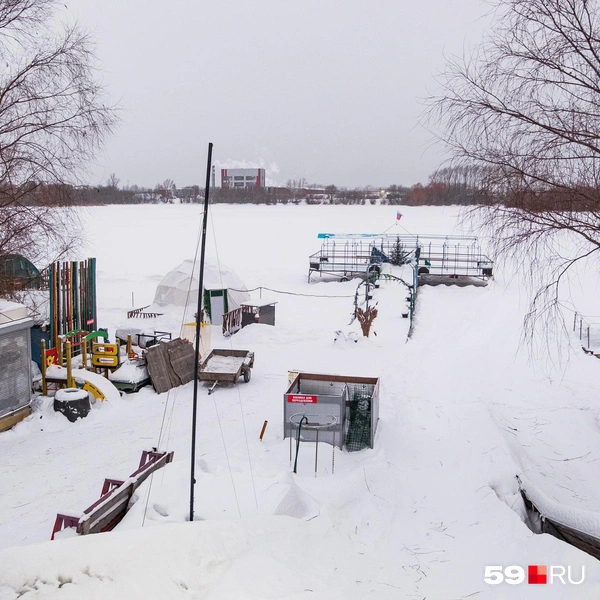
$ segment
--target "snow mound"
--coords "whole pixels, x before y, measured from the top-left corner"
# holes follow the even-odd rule
[[[107,379],[100,375],[84,369],[72,369],[73,378],[79,383],[83,384],[87,382],[91,383],[103,393],[106,400],[111,401],[120,399],[120,393],[116,387]],[[58,365],[52,365],[47,368],[46,374],[48,378],[66,380],[67,378],[67,369]]]
[[[7,600],[29,595],[36,598],[84,598],[88,600],[111,598],[126,598],[132,600],[154,598],[303,598],[308,588],[311,597],[330,598],[347,596],[357,585],[351,575],[356,562],[344,536],[330,531],[328,544],[333,553],[329,556],[306,549],[319,547],[325,533],[319,520],[307,522],[281,517],[268,517],[231,522],[222,521],[170,524],[143,529],[59,540],[27,547],[0,551],[0,599]],[[335,564],[341,558],[340,567]]]
[[[287,490],[274,512],[275,515],[282,516],[287,516],[300,519],[304,519],[312,517],[318,514],[319,510],[319,505],[314,499],[301,489],[292,481],[289,485]]]

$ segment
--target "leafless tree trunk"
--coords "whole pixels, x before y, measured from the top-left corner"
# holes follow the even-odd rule
[[[534,293],[525,329],[530,336],[538,326],[552,327],[550,315],[558,313],[560,284],[576,263],[597,254],[600,249],[600,8],[597,0],[495,0],[495,20],[490,36],[469,56],[451,61],[441,79],[442,92],[431,100],[429,115],[440,128],[440,136],[450,149],[456,166],[476,166],[484,204],[469,212],[490,235],[496,255],[513,253],[528,267]]]
[[[99,148],[115,123],[115,109],[107,105],[103,89],[96,77],[91,39],[76,26],[65,28],[59,36],[54,33],[52,16],[56,3],[52,0],[0,0],[0,145],[0,254],[23,253],[33,262],[45,264],[67,252],[77,238],[78,230],[74,214],[68,210],[69,198],[61,184],[74,181],[75,175]]]

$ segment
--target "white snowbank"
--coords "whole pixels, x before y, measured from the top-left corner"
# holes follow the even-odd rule
[[[576,507],[558,503],[550,498],[539,488],[533,485],[525,476],[521,475],[519,478],[521,482],[521,487],[525,492],[527,496],[541,513],[542,517],[545,517],[559,524],[565,525],[575,530],[600,539],[600,514],[593,512],[580,509]]]
[[[123,362],[119,368],[109,373],[109,378],[111,381],[131,383],[137,383],[146,380],[149,376],[145,362],[141,365],[139,360],[132,359],[128,359]]]

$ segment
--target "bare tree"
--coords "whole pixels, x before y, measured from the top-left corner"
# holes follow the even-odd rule
[[[472,164],[463,164],[461,165],[448,166],[436,170],[429,178],[429,185],[443,183],[446,187],[446,191],[444,199],[444,203],[449,205],[454,204],[470,205],[475,204],[479,204],[481,200],[481,195],[478,186],[481,179],[480,167]]]
[[[174,196],[173,191],[176,187],[174,181],[171,179],[165,179],[164,182],[156,184],[154,191],[157,193],[161,201],[167,203],[172,202]]]
[[[115,173],[111,173],[109,177],[106,182],[106,186],[111,189],[114,190],[118,190],[120,180],[116,175]]]
[[[525,330],[530,336],[538,325],[562,327],[562,320],[550,319],[551,314],[558,315],[560,286],[574,265],[600,251],[600,8],[597,0],[494,0],[495,11],[492,32],[470,56],[450,61],[441,79],[442,92],[432,100],[429,116],[442,125],[440,136],[451,150],[455,165],[471,167],[484,204],[470,213],[489,232],[496,254],[511,253],[520,256],[520,263],[528,266],[534,292]],[[565,242],[571,250],[565,253]]]
[[[103,89],[96,77],[92,41],[78,26],[66,27],[56,35],[52,17],[56,4],[54,0],[0,0],[0,165],[0,254],[23,253],[32,261],[46,264],[64,254],[73,244],[77,236],[76,216],[65,208],[70,200],[61,185],[73,181],[74,176],[99,148],[116,121],[114,108],[107,105]]]

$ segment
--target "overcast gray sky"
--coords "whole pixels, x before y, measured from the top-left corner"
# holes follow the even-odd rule
[[[170,177],[180,186],[204,182],[207,143],[213,141],[216,167],[259,166],[267,168],[267,179],[283,186],[288,179],[305,177],[309,182],[350,187],[424,183],[443,156],[429,147],[429,135],[417,122],[423,109],[422,98],[435,88],[434,74],[444,66],[444,54],[462,53],[464,46],[480,40],[488,7],[479,0],[283,0],[67,0],[61,18],[76,19],[95,35],[103,79],[111,95],[122,106],[121,123],[87,178],[90,184],[104,182],[113,171],[122,183],[152,186]]]

